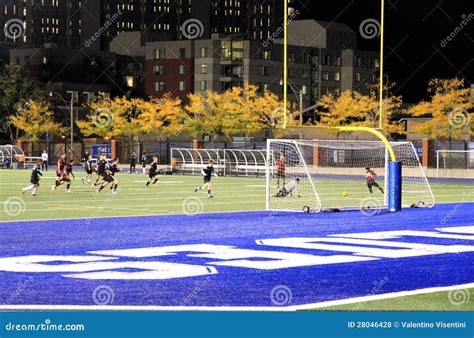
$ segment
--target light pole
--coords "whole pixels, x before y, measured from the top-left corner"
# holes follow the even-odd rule
[[[64,103],[64,104],[69,105],[70,113],[70,145],[71,159],[73,159],[74,155],[73,148],[74,150],[74,106],[75,98],[78,96],[79,92],[75,91],[67,91],[67,93],[71,95],[71,100],[67,101],[62,95],[56,92],[50,91],[48,96],[53,97],[53,95],[55,95],[61,99]]]
[[[380,85],[379,92],[379,108],[380,112],[379,123],[379,127],[382,131],[383,127],[383,94],[384,90],[383,86],[384,78],[384,35],[385,13],[385,0],[381,0],[381,27],[380,58],[380,80],[379,87]]]
[[[293,92],[294,95],[298,98],[299,106],[299,115],[300,135],[300,139],[302,139],[302,135],[301,128],[303,125],[303,121],[304,99],[303,95],[305,94],[302,88],[300,89],[296,88],[296,86],[290,81],[287,82],[287,83]],[[281,80],[279,85],[284,86],[285,81]],[[286,117],[286,112],[285,115]]]

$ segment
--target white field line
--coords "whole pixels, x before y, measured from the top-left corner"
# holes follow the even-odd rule
[[[316,309],[333,306],[346,305],[364,302],[410,296],[455,290],[474,288],[474,283],[460,285],[441,287],[436,287],[414,290],[367,296],[331,301],[284,307],[234,307],[230,306],[218,307],[192,307],[144,306],[112,306],[114,305],[101,306],[93,305],[89,306],[85,305],[0,305],[0,311],[22,311],[26,310],[41,311],[218,311],[222,312],[231,311],[235,311],[248,312],[252,311],[267,312],[289,312]]]

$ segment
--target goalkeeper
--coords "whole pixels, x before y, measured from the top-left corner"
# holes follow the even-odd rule
[[[293,192],[295,192],[299,198],[300,197],[302,196],[298,194],[298,189],[300,182],[300,178],[296,178],[296,179],[291,181],[282,188],[282,189],[274,196],[278,198],[287,197],[288,195],[293,196]]]
[[[201,190],[207,189],[208,194],[208,198],[210,199],[214,198],[214,197],[211,192],[212,187],[211,180],[212,176],[219,176],[215,173],[213,165],[214,165],[214,161],[213,160],[209,160],[208,165],[206,168],[202,169],[201,173],[203,177],[204,184],[201,186],[196,187],[195,192],[197,192]]]

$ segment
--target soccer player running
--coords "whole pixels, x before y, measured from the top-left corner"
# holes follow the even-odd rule
[[[158,158],[159,157],[155,156],[153,157],[153,161],[150,166],[149,173],[149,179],[146,184],[146,185],[148,188],[151,182],[154,185],[159,181],[160,177],[158,169]]]
[[[370,167],[366,167],[366,172],[365,176],[366,178],[367,184],[371,197],[373,197],[373,187],[374,187],[378,188],[384,195],[384,191],[383,189],[375,180],[377,176],[377,175]]]
[[[65,165],[60,177],[52,188],[52,191],[56,191],[59,186],[64,184],[64,183],[68,184],[66,186],[66,190],[67,194],[72,192],[70,189],[72,181],[71,178],[75,179],[75,174],[74,176],[73,170],[74,160],[70,160],[69,164]]]
[[[113,194],[117,194],[117,190],[119,182],[119,180],[113,175],[119,171],[118,166],[119,161],[116,157],[113,162],[108,166],[106,167],[103,175],[103,179],[100,185],[99,189],[97,189],[97,194],[98,194],[109,184],[111,184],[110,191]]]
[[[293,192],[295,192],[299,198],[300,196],[298,190],[300,182],[300,178],[295,178],[297,179],[292,180],[281,189],[275,196],[275,197],[280,198],[289,196],[293,196]]]
[[[203,177],[203,182],[205,183],[201,186],[196,187],[195,192],[196,192],[207,189],[208,197],[210,199],[215,197],[212,194],[212,187],[211,180],[212,176],[218,177],[216,176],[218,176],[214,169],[213,164],[214,166],[214,162],[213,160],[209,160],[208,162],[208,166],[206,168],[202,169],[201,173]]]
[[[280,153],[280,157],[278,161],[276,162],[277,180],[277,188],[281,187],[280,186],[280,179],[284,180],[283,181],[283,186],[285,185],[286,173],[286,161],[283,153]]]
[[[82,177],[82,184],[83,182],[83,185],[86,180],[89,185],[91,182],[93,170],[93,159],[92,155],[89,154],[85,161],[84,166],[85,164],[84,170],[85,168],[86,175],[83,179]]]
[[[96,186],[102,184],[103,178],[105,174],[107,164],[107,160],[105,155],[100,155],[97,161],[97,168],[96,172],[97,176],[96,183],[95,181],[94,186]]]
[[[40,181],[40,176],[42,176],[41,169],[42,165],[42,161],[38,161],[38,162],[33,169],[31,175],[30,181],[31,185],[21,190],[24,195],[27,191],[32,190],[32,196],[37,196],[37,192],[40,185],[39,183]]]
[[[57,162],[56,171],[56,177],[57,175],[56,183],[59,182],[59,181],[64,170],[64,168],[66,164],[66,154],[62,153],[64,154],[61,154]]]

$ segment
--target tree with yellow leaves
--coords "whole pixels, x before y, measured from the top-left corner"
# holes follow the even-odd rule
[[[65,132],[66,130],[61,124],[54,121],[54,114],[48,102],[29,100],[19,107],[16,114],[10,117],[10,123],[18,129],[24,132],[30,141],[36,141],[43,135],[48,133],[55,134],[60,134]]]
[[[463,133],[474,134],[474,114],[469,112],[473,106],[470,100],[470,91],[464,84],[464,80],[456,78],[452,79],[434,79],[429,82],[428,87],[428,92],[430,96],[430,100],[421,102],[409,109],[413,116],[418,117],[428,117],[429,119],[419,125],[415,128],[416,132],[430,136],[431,138],[458,139]]]
[[[283,104],[275,94],[268,92],[263,93],[263,95],[259,94],[256,86],[246,83],[242,87],[234,87],[223,93],[212,92],[208,92],[206,98],[200,94],[193,94],[189,95],[189,103],[186,108],[187,116],[187,125],[192,134],[196,137],[206,134],[213,137],[222,136],[229,138],[235,135],[239,135],[248,136],[267,129],[277,130],[283,126],[284,114],[288,113],[288,120],[292,120],[288,110],[283,109]]]
[[[379,128],[379,111],[378,100],[374,90],[372,95],[364,95],[358,92],[346,91],[342,92],[340,96],[336,96],[332,93],[326,94],[320,99],[318,111],[321,117],[320,125],[326,127],[332,128],[345,126]],[[402,102],[401,97],[389,96],[384,100],[383,119],[383,132],[387,134],[397,133],[402,134],[405,132],[402,126],[392,121],[392,117],[396,111],[400,109]]]

